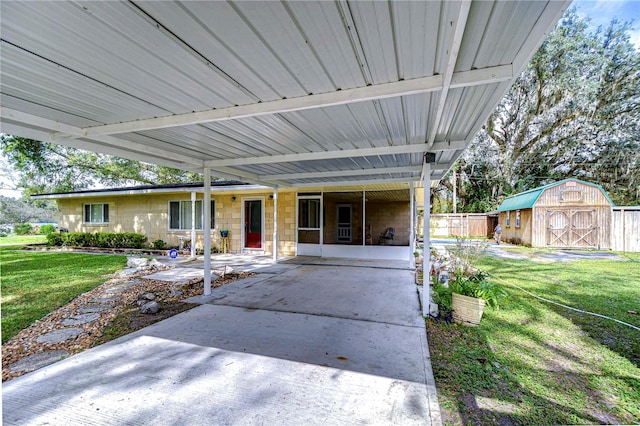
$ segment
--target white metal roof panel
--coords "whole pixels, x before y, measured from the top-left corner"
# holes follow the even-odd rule
[[[461,153],[568,3],[548,1],[308,2],[39,2],[1,1],[2,58],[0,81],[3,126],[22,135],[47,138],[51,141],[194,170],[209,167],[225,175],[243,177],[248,181],[259,181],[261,176],[291,174],[298,177],[278,180],[277,184],[293,185],[339,181],[343,184],[419,178],[424,152],[433,151],[437,158],[430,178],[439,179]],[[410,172],[397,172],[397,167],[412,167]]]

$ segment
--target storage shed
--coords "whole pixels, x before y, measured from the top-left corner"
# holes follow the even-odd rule
[[[612,249],[610,232],[611,228],[613,202],[601,186],[576,179],[570,178],[521,193],[505,199],[498,209],[499,221],[503,230],[503,240],[534,247],[577,248]]]

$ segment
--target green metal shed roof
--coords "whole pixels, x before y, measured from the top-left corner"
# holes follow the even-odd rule
[[[613,207],[615,204],[604,189],[599,185],[573,178],[569,178],[527,191],[511,196],[505,199],[497,209],[498,212],[515,210],[532,208],[544,190],[559,185],[563,184],[569,181],[574,181],[600,189],[606,198],[607,198]]]

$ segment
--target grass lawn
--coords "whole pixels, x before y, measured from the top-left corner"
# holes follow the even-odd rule
[[[103,283],[106,276],[126,267],[126,256],[49,252],[18,251],[15,247],[0,248],[0,266],[2,317],[2,344],[29,325],[83,293]]]
[[[19,235],[11,234],[6,237],[0,237],[0,246],[20,246],[28,244],[47,243],[46,235]]]
[[[487,308],[479,328],[467,327],[427,320],[427,326],[432,362],[445,424],[587,424],[602,423],[627,424],[640,422],[640,332],[608,320],[576,312],[535,299],[515,286],[521,287],[539,296],[581,309],[609,316],[640,327],[640,315],[628,312],[640,312],[640,255],[634,253],[629,261],[594,260],[590,261],[542,263],[526,260],[509,260],[484,257],[476,265],[488,272],[510,292],[510,301],[497,312]]]

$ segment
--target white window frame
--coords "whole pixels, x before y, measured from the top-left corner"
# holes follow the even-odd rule
[[[510,227],[511,225],[510,211],[507,211],[506,214],[505,227]]]
[[[109,203],[87,203],[83,205],[83,223],[93,225],[103,225],[109,223]],[[101,215],[102,221],[91,221],[92,215],[93,206],[101,206],[102,213]],[[87,218],[87,207],[89,207],[89,215]],[[105,221],[105,216],[107,217]],[[106,210],[106,216],[105,214]]]
[[[521,215],[520,210],[516,210],[515,217],[515,227],[518,228],[521,226]]]
[[[304,200],[309,202],[312,201],[317,202],[318,209],[316,218],[318,223],[318,227],[302,227],[300,226],[296,229],[301,230],[311,231],[310,230],[316,231],[320,231],[321,227],[321,198],[318,196],[312,196],[310,197],[304,196],[298,198],[298,209],[299,211],[300,205],[300,201]],[[300,219],[300,212],[298,211],[297,218],[299,223]],[[306,213],[310,213],[310,209],[309,211]]]
[[[171,211],[171,203],[179,203],[178,211],[180,215],[182,211],[182,203],[189,205],[189,209],[190,211],[192,202],[189,198],[189,200],[169,200],[167,206],[167,229],[170,231],[187,231],[192,229],[192,227],[184,228],[181,227],[177,228],[171,228],[171,218],[172,220]],[[212,197],[211,202],[211,231],[215,230],[215,201]],[[200,227],[195,227],[196,231],[202,232],[202,227],[204,216],[204,212],[201,207],[202,214],[200,218]],[[204,200],[200,199],[195,201],[196,204],[200,203],[202,205]],[[183,217],[178,217],[179,227],[183,219]],[[188,214],[188,219],[191,220],[191,210]],[[197,212],[197,206],[196,209]]]

